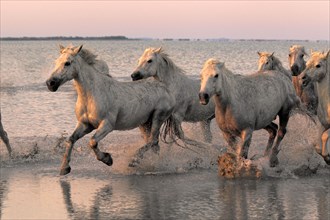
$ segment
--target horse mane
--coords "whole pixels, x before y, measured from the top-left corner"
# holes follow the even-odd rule
[[[162,48],[156,49],[152,48],[154,49],[151,49],[153,53],[155,53],[161,57],[161,59],[160,59],[163,65],[158,65],[158,67],[157,72],[161,74],[158,75],[168,74],[171,74],[172,77],[174,74],[178,74],[185,75],[185,71],[176,65],[169,56]],[[167,69],[165,71],[164,67],[164,65]],[[164,81],[162,80],[164,79],[160,78],[161,81]],[[163,76],[158,76],[161,77]]]
[[[96,55],[89,50],[87,49],[82,48],[79,53],[79,56],[89,65],[90,65],[94,66],[96,70],[104,75],[111,77],[112,77],[109,72],[109,70],[107,65],[105,62],[98,59],[96,59],[97,57],[97,55]],[[107,66],[105,67],[101,65],[104,65],[100,62],[104,62],[104,64]],[[100,69],[101,68],[103,69]]]
[[[308,54],[306,53],[305,50],[304,46],[300,45],[292,45],[289,50],[290,53],[301,51],[306,55]]]
[[[90,51],[86,49],[82,48],[80,52],[79,53],[79,54],[84,61],[90,65],[91,65],[95,64],[97,55],[94,54]]]

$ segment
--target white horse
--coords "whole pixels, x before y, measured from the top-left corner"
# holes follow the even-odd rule
[[[270,166],[276,166],[278,163],[277,155],[279,151],[279,146],[286,132],[286,127],[289,119],[290,111],[299,104],[299,99],[296,95],[292,84],[286,74],[278,71],[267,71],[245,76],[233,73],[225,67],[224,63],[220,62],[215,59],[209,59],[205,64],[201,72],[201,84],[199,96],[201,104],[207,104],[212,96],[214,99],[216,107],[215,113],[217,122],[223,134],[225,139],[230,147],[234,148],[236,143],[236,138],[240,137],[241,141],[237,148],[237,156],[247,158],[249,146],[251,141],[253,130],[264,129],[275,132],[270,132],[268,143],[265,151],[265,155],[270,155]],[[276,135],[276,130],[272,122],[277,115],[279,116],[279,127],[276,144],[272,147]]]
[[[144,152],[151,148],[157,153],[159,150],[158,140],[160,126],[167,120],[168,120],[173,110],[175,101],[163,84],[158,82],[119,82],[105,74],[101,74],[93,65],[96,59],[87,51],[82,49],[82,46],[76,47],[69,46],[65,48],[61,46],[60,49],[61,54],[55,63],[55,67],[50,77],[46,82],[49,90],[55,92],[63,84],[68,81],[73,79],[78,96],[75,111],[78,122],[76,126],[75,130],[66,142],[66,151],[64,155],[60,174],[64,175],[70,172],[71,169],[69,165],[73,144],[80,138],[96,129],[96,131],[89,141],[89,145],[93,150],[98,160],[99,160],[110,166],[113,162],[111,155],[100,151],[98,147],[98,142],[104,138],[107,134],[114,130],[126,130],[135,128],[139,126],[144,133],[147,144],[140,149],[137,154],[138,159],[142,158]]]
[[[313,83],[309,83],[306,87],[302,88],[301,84],[299,82],[299,76],[303,71],[306,67],[306,62],[303,57],[307,54],[304,47],[300,45],[292,45],[289,50],[288,60],[290,69],[292,73],[293,77],[292,78],[293,84],[297,94],[301,99],[302,103],[307,107],[307,109],[315,115],[317,114],[318,99],[315,90],[314,85]]]
[[[274,51],[273,53],[263,52],[258,52],[259,57],[258,64],[258,71],[272,70],[276,70],[281,72],[285,74],[291,80],[292,80],[292,76],[290,72],[284,68],[280,60],[275,56],[274,55]]]
[[[327,164],[330,164],[330,155],[328,150],[330,149],[330,51],[326,52],[328,53],[313,52],[307,64],[306,68],[300,76],[302,80],[302,85],[305,87],[310,84],[314,84],[317,93],[318,99],[318,103],[317,114],[320,121],[323,127],[323,131],[321,137],[321,148],[320,152]]]
[[[13,156],[10,154],[12,154],[12,150],[9,142],[9,139],[6,132],[3,127],[1,120],[1,109],[0,111],[0,137],[5,144],[6,145],[9,156],[9,157]]]
[[[170,92],[175,96],[176,103],[173,115],[175,120],[175,134],[181,139],[189,142],[189,140],[184,137],[184,133],[180,124],[184,121],[191,122],[200,122],[204,138],[206,142],[211,142],[212,138],[210,127],[211,120],[214,118],[214,112],[215,106],[213,101],[206,106],[201,106],[199,103],[198,94],[200,81],[188,78],[184,73],[183,70],[178,67],[161,48],[156,49],[154,48],[147,48],[139,59],[138,65],[134,72],[130,75],[134,81],[151,77],[153,77],[157,80],[165,83]]]

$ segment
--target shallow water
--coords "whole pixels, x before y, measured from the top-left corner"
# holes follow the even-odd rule
[[[330,172],[297,179],[267,179],[259,180],[245,179],[227,180],[220,178],[214,170],[194,170],[186,173],[157,175],[113,175],[110,170],[98,169],[98,164],[91,167],[77,167],[72,175],[59,177],[55,164],[49,163],[36,164],[32,163],[19,168],[15,167],[7,168],[2,170],[0,188],[1,207],[0,212],[2,219],[118,219],[328,219],[330,214],[329,210],[330,196],[329,186],[330,178],[323,178]]]
[[[66,45],[71,42],[42,41],[20,42],[1,42],[1,102],[2,122],[9,136],[14,152],[14,159],[9,160],[4,144],[0,142],[1,175],[0,186],[0,219],[73,219],[96,218],[133,219],[296,219],[330,219],[329,187],[330,183],[330,173],[329,166],[325,166],[310,176],[300,178],[289,172],[281,177],[256,180],[247,179],[235,180],[225,180],[217,175],[217,157],[221,151],[224,142],[215,122],[211,122],[214,138],[211,145],[203,143],[198,147],[187,149],[177,145],[161,143],[161,151],[158,156],[148,152],[140,167],[132,169],[127,166],[135,152],[143,144],[138,129],[127,131],[114,131],[99,143],[100,148],[111,153],[114,159],[114,165],[110,168],[96,160],[94,154],[86,147],[90,134],[76,142],[71,164],[72,172],[64,177],[59,177],[59,167],[63,153],[63,140],[70,135],[75,126],[76,120],[74,110],[76,95],[71,82],[64,85],[54,94],[47,90],[45,81],[49,76],[53,61],[58,57],[58,43]],[[163,46],[175,63],[184,69],[190,77],[197,78],[204,62],[212,56],[226,62],[227,67],[238,73],[251,73],[257,69],[258,51],[274,51],[286,67],[288,49],[294,42],[278,41],[250,42],[240,41],[226,42],[124,41],[76,41],[74,45],[82,44],[93,51],[108,63],[111,75],[122,81],[128,80],[145,48]],[[283,150],[279,155],[280,162],[294,160],[293,154],[299,154],[302,146],[310,146],[317,134],[314,127],[300,117],[294,117],[289,123],[288,133],[282,143]],[[249,155],[262,154],[267,138],[266,131],[258,131],[254,133]],[[199,125],[184,123],[184,129],[187,136],[201,141]],[[297,42],[306,46],[306,50],[325,50],[330,47],[328,42]]]

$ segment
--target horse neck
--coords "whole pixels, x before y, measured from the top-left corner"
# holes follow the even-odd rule
[[[232,100],[232,96],[236,96],[235,95],[237,91],[235,76],[236,75],[229,70],[224,67],[223,68],[222,73],[218,76],[222,78],[221,79],[219,82],[219,80],[217,81],[216,90],[216,95],[218,95],[220,99],[220,103],[223,107],[225,105]]]
[[[79,66],[77,75],[74,79],[74,82],[78,97],[87,97],[91,95],[96,95],[97,90],[95,90],[96,86],[95,84],[96,84],[95,80],[100,77],[105,79],[104,80],[112,79],[111,78],[99,73],[97,73],[95,69],[84,61],[82,58],[78,57],[77,60]]]
[[[322,81],[318,82],[315,83],[316,88],[318,97],[318,102],[319,108],[326,109],[327,111],[330,100],[330,61],[328,57],[327,64],[326,75]]]
[[[302,88],[299,82],[299,76],[292,76],[292,82],[295,89],[296,93],[300,98],[302,94]]]
[[[181,76],[180,69],[175,66],[171,66],[166,64],[167,65],[159,65],[158,69],[157,70],[157,74],[155,77],[155,79],[164,83],[169,86],[173,85],[178,79]]]
[[[276,70],[280,72],[285,74],[286,76],[290,78],[290,80],[292,80],[292,76],[290,72],[286,69],[283,67],[282,63],[278,60],[277,60],[275,65],[274,66],[274,70]]]

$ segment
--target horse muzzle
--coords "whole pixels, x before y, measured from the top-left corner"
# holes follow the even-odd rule
[[[207,105],[209,101],[210,97],[207,93],[200,92],[199,95],[199,99],[201,104],[203,105]]]
[[[291,69],[293,77],[294,76],[298,76],[299,74],[299,67],[298,66],[294,64],[295,65],[292,65],[290,69]]]
[[[136,71],[132,73],[131,76],[132,80],[135,81],[142,79],[143,77],[140,71]]]
[[[300,81],[303,88],[307,87],[311,80],[311,78],[305,75],[298,80]]]
[[[57,90],[61,84],[62,80],[58,78],[51,78],[47,80],[46,83],[47,86],[49,90],[53,92],[57,91]]]

